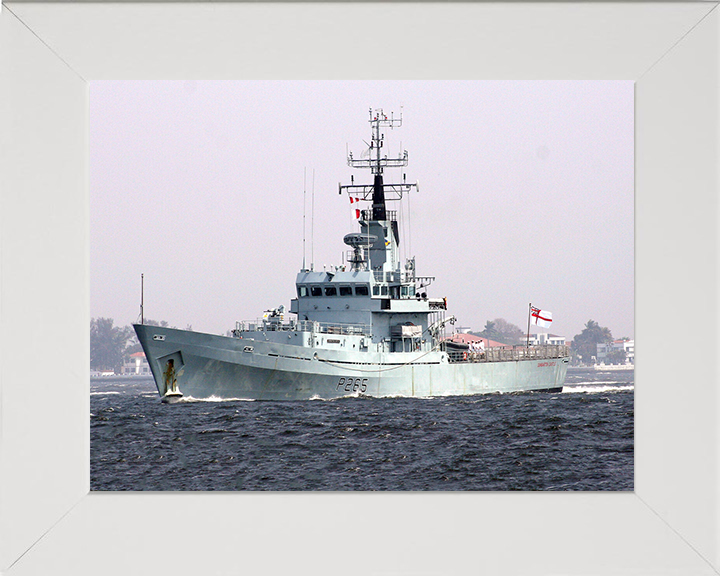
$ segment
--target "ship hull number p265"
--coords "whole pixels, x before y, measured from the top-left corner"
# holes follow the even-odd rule
[[[367,391],[368,378],[340,378],[337,386],[336,390],[344,389],[344,391],[349,392],[359,392],[363,393]]]

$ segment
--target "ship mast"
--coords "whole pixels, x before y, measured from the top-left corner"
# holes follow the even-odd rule
[[[383,221],[387,220],[385,192],[393,194],[392,200],[400,200],[403,194],[409,192],[413,187],[417,189],[417,183],[408,184],[404,182],[400,184],[385,184],[383,180],[383,169],[408,166],[408,150],[403,151],[401,156],[394,158],[389,158],[382,154],[384,135],[381,131],[381,127],[393,128],[402,126],[402,113],[398,119],[391,113],[389,119],[382,109],[370,110],[370,122],[372,126],[372,137],[369,147],[369,157],[362,159],[354,159],[351,151],[348,155],[348,165],[354,168],[369,168],[374,176],[374,181],[372,185],[339,185],[339,193],[345,192],[349,194],[362,195],[363,200],[372,200],[372,214],[370,219],[376,221]]]
[[[370,109],[370,120],[372,131],[367,157],[355,159],[350,151],[347,160],[350,167],[369,169],[374,176],[373,184],[356,185],[351,176],[351,184],[346,186],[339,185],[339,193],[346,192],[354,199],[371,202],[372,209],[359,211],[358,218],[362,234],[367,238],[371,237],[375,240],[366,244],[364,248],[368,255],[368,268],[372,270],[378,282],[388,282],[392,278],[400,278],[399,247],[400,238],[396,211],[387,211],[386,202],[401,200],[404,194],[417,187],[417,183],[408,184],[403,173],[402,183],[385,183],[383,171],[387,168],[402,168],[408,165],[408,152],[404,151],[396,157],[390,158],[384,152],[384,136],[382,129],[400,127],[402,123],[402,116],[395,118],[392,112],[389,117],[380,109]]]

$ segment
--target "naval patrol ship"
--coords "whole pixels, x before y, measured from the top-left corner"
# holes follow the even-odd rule
[[[370,109],[371,134],[368,154],[358,158],[348,155],[349,167],[371,170],[372,184],[339,185],[339,192],[349,194],[352,201],[365,202],[366,208],[356,210],[360,231],[344,235],[347,252],[344,264],[322,271],[302,267],[296,278],[296,293],[287,315],[284,306],[266,311],[261,321],[236,323],[235,329],[226,336],[140,324],[133,325],[143,348],[160,395],[165,403],[185,399],[308,400],[364,395],[378,397],[425,397],[525,391],[561,391],[569,362],[568,347],[552,345],[501,347],[474,350],[445,338],[447,324],[454,324],[455,317],[447,314],[446,299],[428,296],[428,288],[435,278],[416,275],[415,258],[400,262],[398,212],[388,209],[388,203],[399,200],[418,186],[414,183],[385,183],[384,170],[408,166],[407,150],[394,159],[384,154],[384,128],[401,127],[403,118]]]

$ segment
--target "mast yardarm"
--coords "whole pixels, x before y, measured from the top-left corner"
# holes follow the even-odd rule
[[[417,184],[408,184],[404,182],[400,184],[385,184],[383,180],[383,169],[388,168],[404,167],[408,165],[408,151],[403,151],[401,156],[396,158],[388,158],[387,154],[383,154],[384,134],[380,131],[381,127],[395,128],[402,126],[402,114],[399,118],[395,118],[392,112],[389,118],[380,108],[374,111],[370,109],[370,122],[372,126],[372,134],[368,158],[354,159],[351,151],[348,155],[348,165],[354,168],[369,168],[374,176],[374,181],[372,185],[359,185],[339,186],[339,193],[345,191],[350,194],[361,195],[364,200],[372,200],[372,220],[379,221],[387,220],[385,191],[395,193],[394,201],[402,198],[403,193],[409,192],[414,186],[417,190]]]

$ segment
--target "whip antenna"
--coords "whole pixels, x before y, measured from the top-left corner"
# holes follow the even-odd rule
[[[302,267],[304,271],[306,268],[306,167],[304,167],[303,192],[303,263]]]
[[[311,270],[314,270],[314,191],[315,175],[315,171],[313,168],[312,183],[312,192],[311,196],[312,200],[311,209]]]

